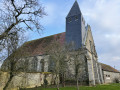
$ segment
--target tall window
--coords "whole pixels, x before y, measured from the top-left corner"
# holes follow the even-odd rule
[[[33,71],[36,70],[37,70],[37,64],[38,60],[36,56],[34,57],[32,63],[33,61],[32,65]]]
[[[45,63],[44,65],[44,59],[41,59],[41,63],[40,61],[41,65],[41,72],[44,72],[44,67]]]

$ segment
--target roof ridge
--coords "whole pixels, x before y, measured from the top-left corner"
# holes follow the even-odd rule
[[[28,41],[23,44],[29,43],[33,41],[39,40],[45,38],[57,35],[64,33],[66,32],[60,32],[62,33],[55,34],[48,36],[47,36],[40,38]]]

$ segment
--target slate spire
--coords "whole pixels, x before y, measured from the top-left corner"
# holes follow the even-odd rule
[[[85,27],[83,21],[83,16],[82,15],[77,1],[75,1],[71,9],[66,18],[66,42],[69,43],[74,43],[75,45],[75,49],[77,49],[81,48],[83,40],[84,32],[85,31],[84,28]]]
[[[67,16],[68,17],[74,16],[80,14],[81,14],[81,12],[77,1],[75,1],[70,11]]]

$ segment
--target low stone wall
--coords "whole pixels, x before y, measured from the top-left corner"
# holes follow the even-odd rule
[[[55,77],[56,79],[55,75],[52,74],[47,72],[41,73],[32,73],[18,72],[20,73],[15,73],[15,74],[10,83],[9,82],[8,90],[18,90],[18,88],[30,88],[37,87],[43,85],[45,80],[47,81],[47,85],[55,84],[55,79],[56,81]],[[3,90],[3,88],[5,85],[9,77],[9,73],[7,72],[0,72],[0,90]]]

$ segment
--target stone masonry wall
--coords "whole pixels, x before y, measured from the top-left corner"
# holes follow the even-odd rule
[[[79,72],[78,74],[79,78],[78,76],[79,79],[79,82],[82,84],[88,84],[88,79],[89,81],[88,76],[88,70],[87,59],[85,58],[85,54],[82,54],[78,56],[77,61],[77,65],[79,62],[80,65],[78,71]],[[75,73],[76,75],[75,70],[75,61],[76,61],[74,57],[75,56],[71,57],[71,59],[68,63],[67,77],[67,80],[75,80],[73,81],[77,80],[75,78]],[[73,56],[77,51],[76,50],[76,52],[72,52]],[[82,53],[84,52],[82,51],[81,51]]]
[[[39,56],[34,56],[22,58],[18,60],[15,64],[14,68],[15,70],[13,71],[27,72],[48,72],[49,57],[48,55],[37,55]],[[2,71],[6,71],[6,72],[10,70],[11,64],[10,66],[10,61],[9,60],[5,60],[1,68]],[[43,64],[44,61],[44,66]]]
[[[12,80],[9,85],[7,90],[17,90],[17,88],[32,88],[38,86],[40,86],[44,84],[44,80],[46,79],[48,84],[47,85],[55,84],[56,81],[55,76],[54,74],[49,73],[45,72],[47,73],[30,73],[18,72],[20,73],[16,73],[14,77],[13,76]],[[5,85],[5,84],[7,81],[9,77],[9,73],[7,72],[0,72],[0,90],[3,90],[3,88]]]

